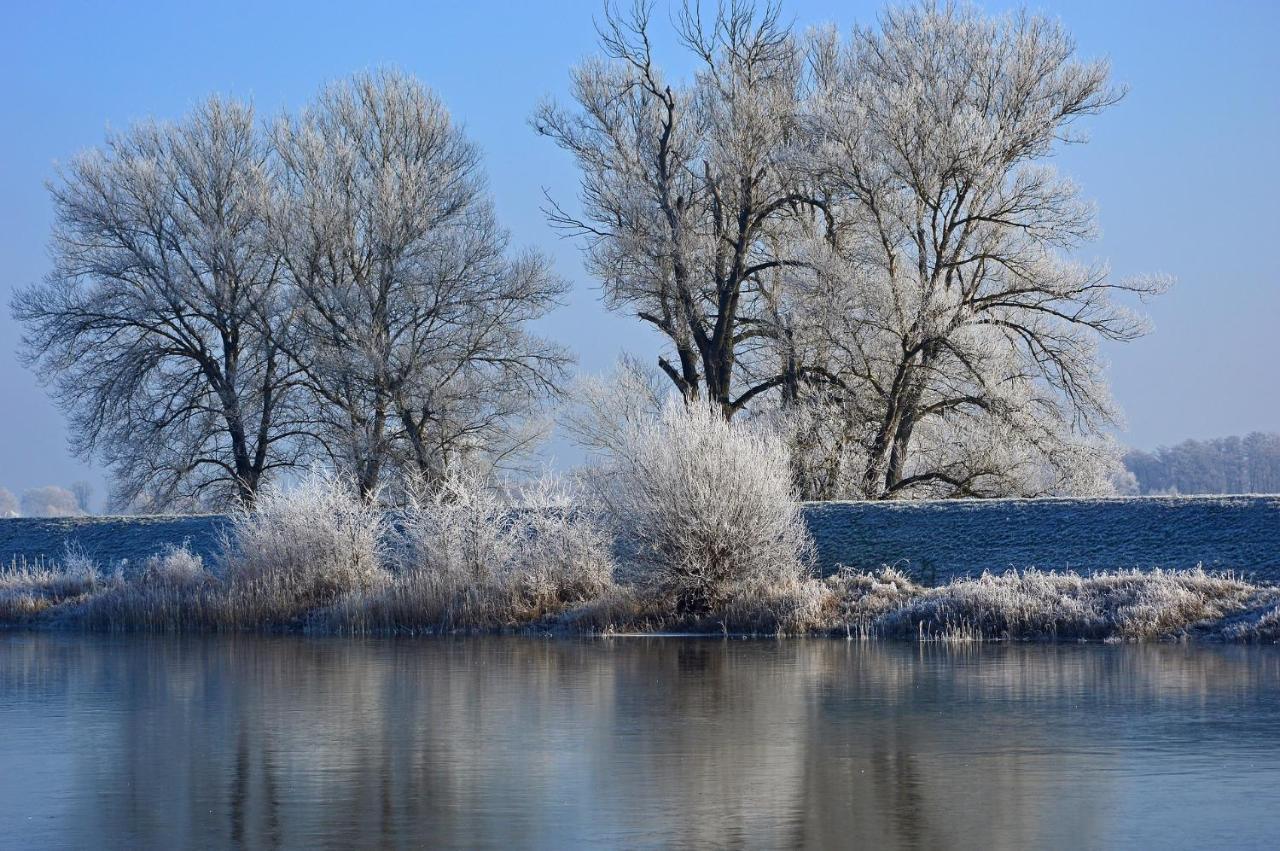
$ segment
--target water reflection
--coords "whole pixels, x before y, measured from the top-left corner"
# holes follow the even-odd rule
[[[150,639],[13,634],[0,638],[0,834],[24,846],[383,846],[387,847],[748,846],[983,847],[1264,844],[1280,832],[1280,650],[1273,648],[1034,646],[956,648],[821,641],[459,639],[367,642],[276,638]]]

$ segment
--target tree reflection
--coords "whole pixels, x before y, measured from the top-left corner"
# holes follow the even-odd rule
[[[47,825],[49,842],[151,846],[433,845],[478,847],[579,845],[985,847],[1106,844],[1115,820],[1113,799],[1140,775],[1133,752],[1195,737],[1196,747],[1230,749],[1250,740],[1276,741],[1280,654],[1266,649],[1163,646],[939,646],[831,641],[441,639],[390,641],[243,637],[167,639],[23,635],[0,644],[0,722],[23,710],[22,723],[49,729],[50,739],[25,750],[69,758],[65,795],[74,802],[73,816]],[[2,750],[12,777],[26,757]],[[1207,718],[1234,720],[1215,735]],[[1274,753],[1249,759],[1276,769]]]

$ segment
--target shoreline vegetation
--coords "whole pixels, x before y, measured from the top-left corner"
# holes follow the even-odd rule
[[[54,629],[92,632],[209,633],[257,632],[378,637],[483,634],[548,634],[562,636],[724,635],[759,637],[816,637],[954,642],[1019,641],[1173,641],[1280,642],[1280,587],[1255,584],[1231,574],[1191,570],[1117,571],[1094,574],[1030,570],[983,574],[927,588],[890,566],[876,571],[842,570],[824,579],[808,578],[792,587],[727,598],[720,607],[699,612],[681,611],[677,602],[633,587],[533,565],[510,576],[461,585],[419,573],[374,572],[347,588],[335,577],[289,575],[222,575],[184,548],[170,548],[147,559],[139,571],[108,571],[74,552],[57,565],[14,562],[0,570],[0,629]]]
[[[373,636],[522,632],[584,635],[685,633],[943,641],[1044,640],[1136,641],[1201,640],[1264,642],[1280,641],[1280,588],[1226,573],[1195,570],[1114,571],[1087,575],[1029,570],[959,579],[929,588],[890,566],[869,572],[841,569],[824,579],[813,575],[813,547],[789,483],[789,456],[784,443],[768,430],[726,421],[709,408],[672,401],[658,416],[620,424],[610,453],[573,484],[544,479],[511,496],[477,473],[454,473],[433,484],[409,483],[395,508],[364,499],[347,479],[317,471],[291,489],[264,491],[254,508],[234,515],[210,564],[186,548],[169,548],[136,564],[106,568],[73,551],[56,564],[15,563],[0,571],[0,626],[173,633],[246,631]]]

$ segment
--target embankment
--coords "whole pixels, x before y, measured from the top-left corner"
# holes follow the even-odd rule
[[[821,571],[829,574],[838,563],[864,570],[891,564],[926,585],[1012,568],[1087,572],[1151,568],[1227,570],[1265,582],[1280,583],[1280,496],[1217,496],[914,502],[838,502],[807,504],[804,513],[816,543]],[[104,566],[126,561],[136,563],[168,545],[185,545],[211,563],[227,518],[219,515],[0,520],[0,565],[15,560],[59,559],[71,545]]]

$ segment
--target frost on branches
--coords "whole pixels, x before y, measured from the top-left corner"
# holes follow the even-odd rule
[[[1102,340],[1129,341],[1145,332],[1145,322],[1116,296],[1146,298],[1169,285],[1161,276],[1113,279],[1105,265],[1072,259],[1096,232],[1093,207],[1045,162],[1059,144],[1084,141],[1076,124],[1119,100],[1106,63],[1077,60],[1074,43],[1056,22],[1024,14],[989,19],[971,8],[922,3],[886,12],[875,29],[858,28],[846,39],[827,29],[799,39],[780,24],[778,8],[732,2],[706,22],[693,6],[679,16],[681,40],[703,63],[692,83],[669,84],[653,63],[648,5],[609,14],[600,35],[604,56],[581,65],[574,73],[575,110],[545,105],[534,124],[573,154],[582,171],[582,216],[553,211],[553,222],[578,230],[612,305],[635,313],[668,336],[670,354],[658,362],[685,397],[707,396],[730,418],[742,412],[771,419],[790,436],[795,483],[807,498],[898,498],[1106,493],[1120,468],[1116,449],[1104,435],[1119,417],[1107,391],[1096,346]]]

